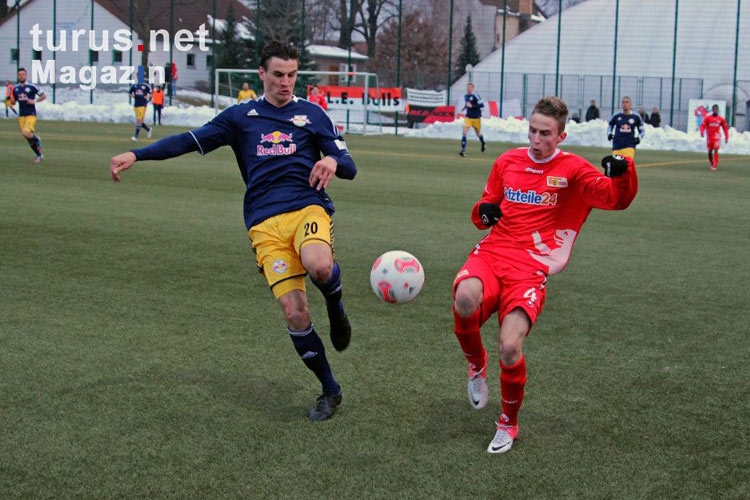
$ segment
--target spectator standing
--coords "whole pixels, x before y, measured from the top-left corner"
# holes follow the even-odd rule
[[[652,112],[650,118],[650,123],[652,126],[657,128],[660,127],[661,121],[660,113],[658,107],[653,107]]]
[[[599,109],[596,105],[596,101],[591,99],[590,105],[587,109],[585,116],[585,121],[588,122],[600,118],[600,113]]]
[[[164,104],[164,93],[163,86],[155,86],[152,94],[153,116],[153,125],[157,125],[161,126],[162,111]]]

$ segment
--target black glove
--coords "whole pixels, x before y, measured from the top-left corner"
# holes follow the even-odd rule
[[[636,145],[640,144],[641,141],[639,136],[636,136],[634,139],[634,141]]]
[[[482,223],[487,226],[492,226],[499,222],[502,215],[499,205],[491,203],[483,203],[479,205],[479,213]]]
[[[612,133],[609,133],[607,137],[608,139],[608,141],[612,141],[614,136]]]
[[[626,171],[628,167],[628,163],[626,159],[621,156],[617,155],[609,155],[602,158],[601,163],[602,166],[605,170],[605,176],[610,177],[616,177],[622,175]]]

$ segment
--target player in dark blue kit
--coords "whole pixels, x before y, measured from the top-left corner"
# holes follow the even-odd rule
[[[481,144],[481,150],[483,153],[486,149],[486,145],[481,130],[481,122],[482,110],[484,104],[480,96],[474,92],[474,87],[473,83],[467,83],[467,92],[464,97],[464,108],[465,114],[463,131],[462,132],[460,156],[464,157],[467,143],[467,135],[470,128],[473,128]]]
[[[643,122],[639,114],[632,112],[632,99],[626,96],[622,98],[622,107],[623,111],[613,115],[608,124],[608,140],[613,142],[612,151],[613,155],[625,156],[634,159],[635,149],[644,136],[645,131]]]
[[[36,109],[36,104],[46,99],[46,95],[38,88],[32,84],[27,82],[27,73],[25,68],[19,68],[17,73],[18,83],[13,90],[10,101],[13,106],[17,101],[19,106],[18,117],[18,121],[22,136],[26,139],[30,147],[34,152],[36,156],[34,160],[35,163],[40,163],[43,158],[41,147],[41,139],[35,134],[37,120]]]
[[[147,105],[151,97],[151,90],[149,86],[142,82],[131,85],[129,92],[133,99],[134,111],[136,119],[136,126],[134,135],[131,138],[132,141],[136,142],[140,131],[143,127],[147,132],[147,138],[151,138],[152,130],[144,121]]]
[[[286,315],[287,331],[300,358],[322,383],[322,394],[308,415],[312,421],[325,420],[333,416],[341,400],[341,388],[332,373],[323,344],[311,322],[305,288],[305,276],[309,274],[313,283],[324,294],[330,325],[330,336],[333,347],[341,352],[350,342],[351,329],[342,301],[341,271],[333,256],[333,204],[325,191],[334,177],[353,179],[358,172],[343,139],[325,111],[317,105],[293,95],[298,68],[299,50],[292,44],[274,41],[266,45],[261,52],[259,74],[265,93],[256,100],[248,100],[229,107],[204,126],[194,130],[165,138],[149,146],[112,157],[110,169],[113,180],[119,182],[121,173],[139,160],[162,160],[195,151],[205,154],[228,144],[234,151],[246,188],[244,203],[245,221],[258,266]]]

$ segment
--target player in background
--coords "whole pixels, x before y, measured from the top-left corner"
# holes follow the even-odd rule
[[[453,283],[454,332],[469,366],[467,389],[471,406],[479,411],[488,403],[487,369],[488,357],[482,342],[480,327],[496,312],[499,320],[499,343],[500,389],[502,412],[496,423],[495,435],[487,449],[490,454],[509,451],[519,432],[518,413],[523,401],[526,382],[526,359],[522,350],[524,340],[541,312],[545,301],[547,277],[564,270],[582,225],[592,209],[621,210],[629,206],[636,194],[638,185],[635,166],[631,158],[610,155],[602,158],[603,174],[583,158],[557,148],[566,137],[565,127],[568,111],[566,104],[556,97],[545,97],[536,104],[528,128],[529,147],[515,148],[496,158],[481,197],[472,209],[471,220],[478,229],[491,231],[474,247]]]
[[[325,296],[332,346],[339,351],[346,349],[350,341],[351,329],[342,300],[341,270],[333,254],[333,203],[325,190],[334,178],[353,179],[358,172],[345,143],[328,115],[320,107],[293,95],[298,70],[299,52],[295,44],[273,41],[262,48],[259,72],[265,93],[256,100],[248,100],[227,108],[204,126],[186,133],[168,137],[146,147],[121,154],[111,159],[110,169],[113,180],[119,182],[122,171],[131,167],[136,160],[163,160],[194,151],[206,154],[226,144],[232,148],[245,184],[244,217],[257,265],[285,314],[288,334],[299,357],[321,382],[322,394],[307,415],[313,421],[325,420],[333,416],[342,399],[340,386],[334,377],[322,341],[311,322],[304,276],[309,274],[313,283]]]
[[[149,86],[143,82],[132,85],[129,90],[130,96],[133,100],[134,111],[136,120],[136,126],[134,134],[131,138],[132,142],[136,142],[141,128],[145,129],[147,132],[147,138],[150,138],[152,134],[152,130],[144,121],[146,111],[146,107],[151,97],[151,91]]]
[[[237,99],[237,103],[239,103],[246,99],[256,99],[257,95],[255,91],[251,89],[248,82],[243,82],[242,89],[238,92]]]
[[[4,99],[6,118],[10,117],[9,116],[9,110],[13,112],[17,117],[17,113],[12,103],[12,97],[14,89],[13,83],[9,79],[5,83],[5,99]]]
[[[164,86],[160,86],[156,85],[152,93],[153,119],[153,126],[157,125],[161,126],[162,111],[164,106],[164,101],[165,95],[164,90]]]
[[[41,139],[37,136],[35,132],[37,120],[36,109],[36,104],[46,100],[46,95],[39,88],[32,84],[27,82],[27,73],[25,68],[19,68],[17,74],[18,82],[15,86],[11,95],[11,105],[19,104],[18,119],[21,134],[27,141],[30,147],[34,152],[36,156],[34,160],[35,163],[40,163],[43,158],[41,147]]]
[[[482,110],[484,104],[480,96],[474,92],[474,83],[467,83],[467,92],[464,96],[464,105],[463,110],[465,113],[464,124],[462,134],[460,156],[465,157],[466,153],[467,135],[470,128],[473,128],[481,144],[481,150],[483,153],[486,149],[486,145],[481,130],[481,122]]]
[[[308,100],[316,104],[317,104],[325,110],[327,110],[327,102],[325,96],[321,94],[318,86],[314,85],[310,90],[308,97]]]
[[[721,132],[723,129],[725,140],[728,144],[729,132],[727,123],[723,117],[719,115],[719,106],[715,104],[712,107],[712,113],[704,118],[700,126],[700,131],[701,137],[707,137],[708,158],[711,170],[716,170],[719,162],[719,150],[721,143]]]
[[[608,141],[612,141],[612,154],[634,158],[636,146],[640,143],[645,133],[645,128],[641,117],[636,113],[632,113],[632,102],[631,98],[626,96],[622,98],[622,111],[613,115],[609,122],[607,131],[608,135]]]

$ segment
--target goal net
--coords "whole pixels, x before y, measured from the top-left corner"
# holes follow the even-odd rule
[[[307,98],[309,90],[316,84],[328,103],[327,112],[342,132],[365,134],[382,134],[384,118],[383,113],[400,104],[400,95],[395,99],[389,89],[380,89],[376,74],[363,72],[299,71],[295,93],[298,97]],[[214,81],[214,107],[216,113],[236,102],[244,82],[248,82],[250,87],[259,96],[263,93],[262,84],[258,76],[258,70],[224,69],[216,69]]]

